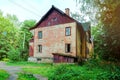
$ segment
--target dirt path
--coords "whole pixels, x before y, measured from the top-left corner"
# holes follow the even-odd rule
[[[3,69],[7,71],[10,75],[11,76],[7,79],[10,80],[17,80],[18,77],[17,73],[22,71],[22,67],[18,66],[9,66],[4,63],[6,62],[0,62],[0,69]],[[48,80],[48,79],[43,77],[39,75],[36,75],[35,73],[35,77],[39,80]]]
[[[10,80],[17,80],[18,75],[16,74],[19,72],[21,72],[21,67],[17,66],[8,66],[4,63],[6,62],[0,62],[0,69],[3,69],[7,71],[10,75],[11,76],[7,79]]]

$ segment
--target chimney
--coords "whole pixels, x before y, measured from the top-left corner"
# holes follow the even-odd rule
[[[69,8],[65,8],[65,12],[67,16],[68,14],[68,17],[70,13],[70,9]]]

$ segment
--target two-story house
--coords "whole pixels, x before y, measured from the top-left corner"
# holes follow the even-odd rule
[[[37,59],[38,61],[43,62],[77,62],[83,59],[85,59],[89,57],[91,50],[91,40],[90,42],[91,34],[91,30],[90,25],[91,24],[87,23],[82,24],[75,20],[69,16],[70,11],[69,8],[67,8],[65,9],[65,13],[57,8],[53,6],[49,9],[49,10],[41,19],[35,26],[30,29],[33,34],[33,38],[30,40],[29,47],[29,56]]]

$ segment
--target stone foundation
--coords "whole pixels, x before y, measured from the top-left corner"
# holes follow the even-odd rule
[[[53,63],[53,58],[45,58],[47,57],[43,58],[45,57],[42,58],[30,57],[28,59],[29,62],[34,62],[47,63]]]

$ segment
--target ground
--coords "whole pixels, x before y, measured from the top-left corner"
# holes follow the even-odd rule
[[[17,77],[19,77],[15,74],[21,72],[27,76],[28,76],[28,79],[20,79],[18,78],[17,80],[37,80],[35,79],[31,79],[32,74],[34,74],[35,77],[41,80],[69,80],[67,79],[72,80],[120,80],[120,67],[118,63],[115,64],[115,63],[106,62],[102,61],[94,60],[90,60],[85,63],[79,64],[80,65],[74,64],[70,64],[62,63],[58,64],[52,63],[54,64],[50,63],[49,64],[47,63],[39,63],[23,62],[11,62],[13,63],[8,62],[5,64],[4,62],[0,62],[0,69],[3,69],[9,72],[11,76],[10,75],[9,80],[16,80]],[[18,76],[20,77],[25,77],[23,76]],[[25,74],[27,73],[28,75]]]
[[[10,80],[17,80],[18,76],[17,73],[23,72],[22,71],[23,66],[9,66],[5,64],[7,63],[3,62],[0,62],[0,69],[6,70],[10,75],[11,76],[7,79]],[[47,80],[47,78],[45,78],[39,75],[35,74],[34,75],[35,77],[40,79],[41,80]]]

